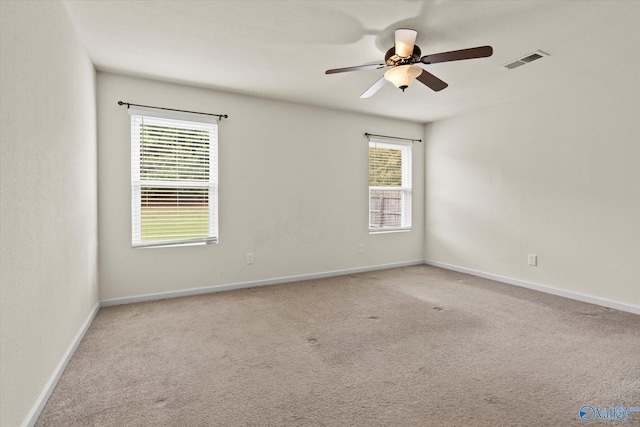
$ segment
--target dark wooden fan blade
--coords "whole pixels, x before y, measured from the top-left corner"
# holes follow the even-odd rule
[[[385,64],[370,64],[366,65],[362,65],[360,66],[348,67],[335,69],[331,69],[326,71],[325,74],[330,74],[346,72],[362,70],[383,68],[387,65]]]
[[[449,85],[424,69],[422,72],[416,79],[430,88],[435,91],[439,91],[444,89]]]
[[[429,64],[453,61],[470,59],[488,57],[492,55],[493,51],[492,46],[481,46],[483,47],[478,47],[453,51],[423,56],[419,61],[425,64]]]
[[[375,94],[384,84],[385,84],[386,80],[384,76],[378,80],[363,93],[360,97],[361,98],[368,98]]]

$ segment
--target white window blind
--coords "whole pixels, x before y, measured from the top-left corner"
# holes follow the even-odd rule
[[[412,207],[411,203],[412,195],[412,147],[410,143],[392,142],[388,140],[376,137],[370,137],[369,144],[369,228],[370,232],[382,232],[400,230],[410,230],[412,220],[411,215]]]
[[[210,116],[130,108],[131,122],[131,183],[132,205],[132,247],[144,247],[218,242],[217,117]]]

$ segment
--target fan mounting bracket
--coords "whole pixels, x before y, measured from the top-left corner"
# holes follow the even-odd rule
[[[397,55],[395,51],[395,47],[390,48],[385,55],[385,61],[387,66],[394,66],[408,65],[420,62],[421,52],[420,48],[416,45],[415,45],[411,56],[407,58],[404,58]]]

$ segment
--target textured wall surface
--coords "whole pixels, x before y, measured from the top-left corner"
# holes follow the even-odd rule
[[[640,307],[640,138],[640,60],[628,58],[626,70],[588,78],[577,76],[573,85],[552,90],[545,93],[427,125],[425,259],[551,287],[562,290]],[[528,266],[527,254],[538,255],[538,267]]]
[[[1,103],[0,208],[1,304],[0,363],[1,389],[0,426],[17,426],[23,422],[78,332],[98,302],[97,273],[97,219],[95,70],[79,41],[62,2],[25,2],[1,1]]]
[[[424,127],[420,124],[312,107],[105,73],[98,73],[100,290],[101,300],[220,285],[423,260],[424,144],[414,143],[413,168],[413,230],[405,232],[370,235],[368,231],[368,144],[364,132],[421,139]],[[229,114],[219,125],[219,243],[215,245],[148,249],[131,249],[130,142],[130,120],[125,107],[116,105],[118,101],[196,111]],[[254,253],[254,265],[246,265],[246,253]],[[365,244],[365,254],[358,254],[359,243]]]

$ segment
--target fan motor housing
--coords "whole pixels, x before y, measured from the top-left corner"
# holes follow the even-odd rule
[[[405,65],[416,63],[420,61],[421,53],[420,48],[415,44],[413,50],[411,57],[407,58],[402,58],[395,53],[395,47],[390,48],[385,55],[385,61],[388,66],[392,66]]]

